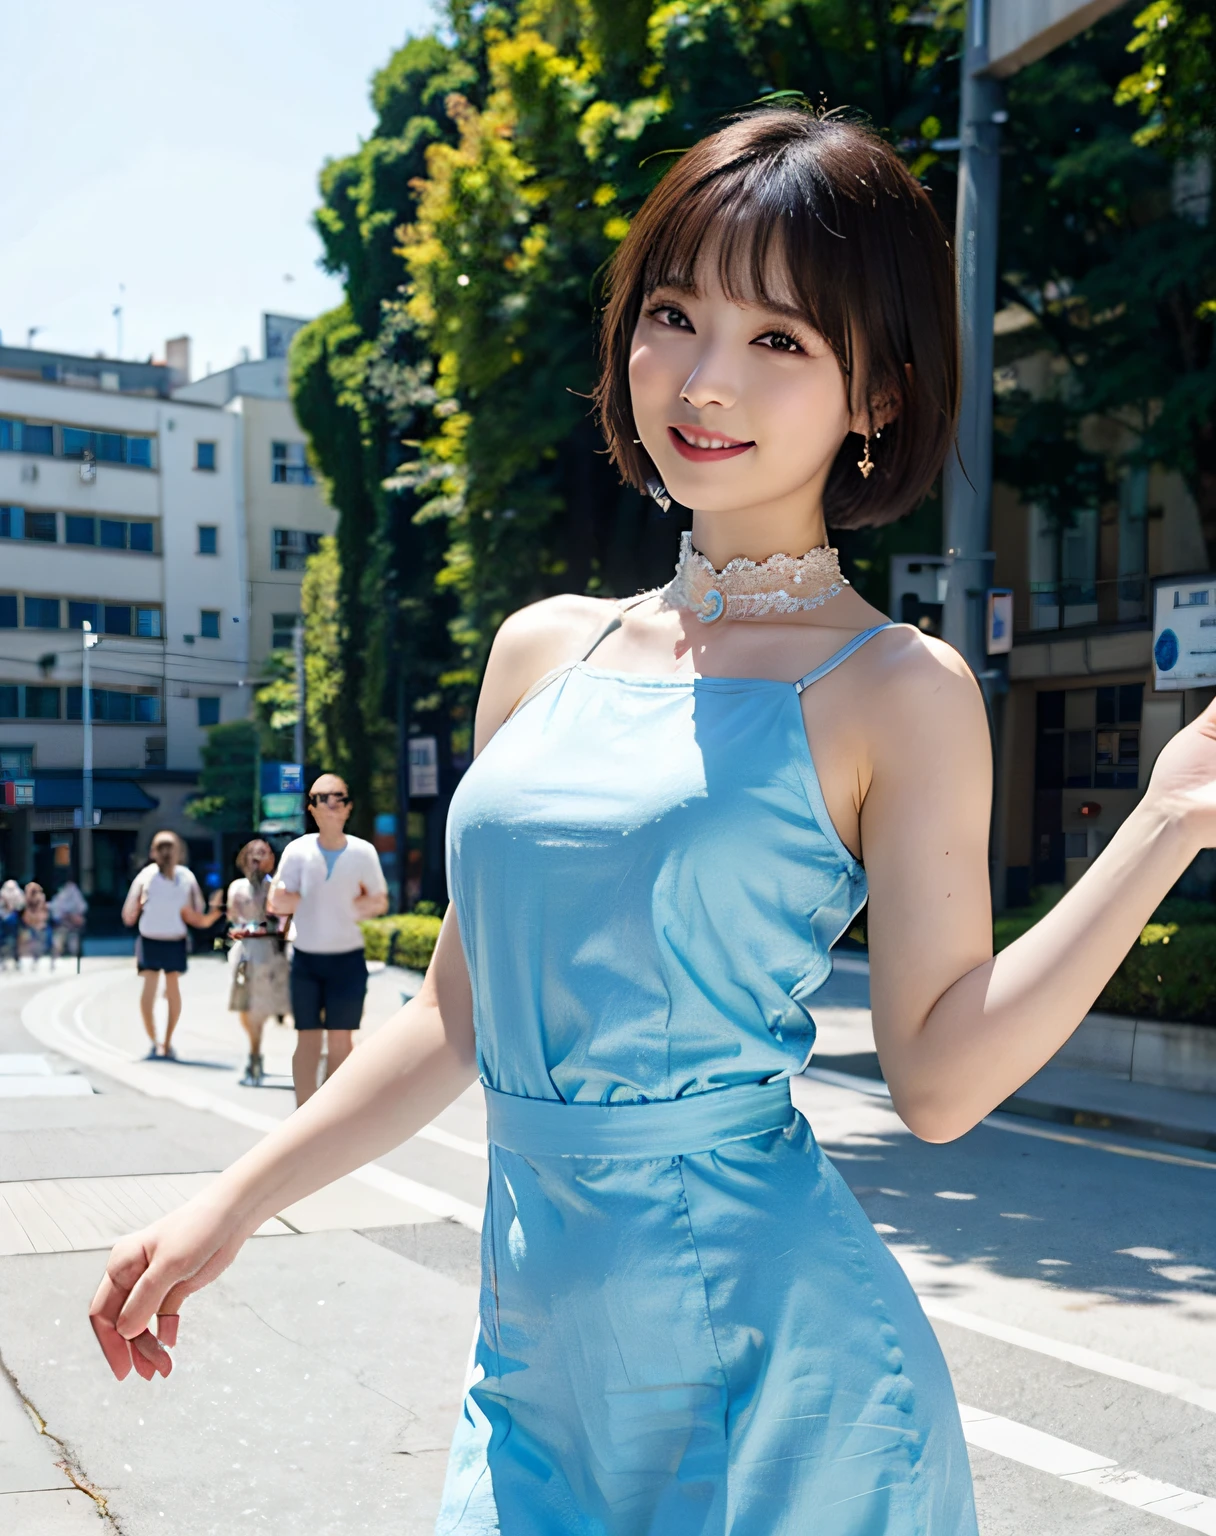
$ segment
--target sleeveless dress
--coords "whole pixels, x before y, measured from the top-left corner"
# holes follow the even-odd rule
[[[808,745],[798,695],[879,631],[866,631],[796,685],[766,679],[637,675],[577,663],[542,680],[487,745],[460,783],[449,813],[448,872],[471,982],[490,1143],[480,1316],[468,1389],[451,1452],[436,1536],[975,1536],[968,1457],[949,1376],[934,1335],[907,1280],[789,1099],[789,1076],[804,1068],[814,1044],[813,996],[831,970],[830,948],[864,903],[865,875],[831,826]]]

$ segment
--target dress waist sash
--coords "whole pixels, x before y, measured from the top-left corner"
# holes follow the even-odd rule
[[[765,1083],[751,1083],[686,1095],[680,1098],[639,1103],[585,1104],[510,1095],[485,1086],[489,1142],[526,1157],[581,1156],[653,1159],[705,1152],[723,1144],[787,1126],[794,1115],[788,1078]]]

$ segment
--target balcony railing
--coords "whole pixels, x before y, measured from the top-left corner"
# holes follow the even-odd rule
[[[1047,632],[1084,626],[1145,622],[1150,616],[1151,591],[1149,577],[1143,573],[1099,581],[1079,582],[1032,583],[1016,617],[1016,629],[1022,633]]]

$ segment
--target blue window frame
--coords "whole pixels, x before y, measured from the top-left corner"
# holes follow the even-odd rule
[[[132,631],[131,605],[104,605],[104,633],[114,635],[131,635]]]
[[[126,441],[125,462],[133,467],[152,468],[152,442],[151,438],[128,437]]]
[[[24,508],[15,506],[0,507],[0,538],[11,539],[20,539],[24,537]]]
[[[162,631],[161,620],[161,613],[159,608],[141,608],[136,608],[136,632],[140,637],[149,638],[161,638]]]
[[[217,725],[220,719],[220,700],[218,696],[198,697],[197,702],[197,719],[199,727],[206,727]]]
[[[196,441],[195,469],[201,471],[214,472],[217,467],[217,443],[213,441]]]
[[[0,685],[0,718],[19,719],[19,691],[17,685]]]
[[[120,690],[90,689],[90,714],[94,721],[108,723],[160,724],[162,719],[161,702],[159,695],[126,692]],[[81,720],[82,689],[78,686],[67,688],[66,711],[65,719]]]
[[[59,598],[46,598],[26,596],[24,600],[24,628],[48,628],[57,629],[61,627],[61,606]]]
[[[21,452],[33,454],[52,455],[54,446],[52,425],[47,424],[34,424],[11,418],[0,418],[0,452]]]
[[[43,542],[57,542],[57,516],[55,512],[25,510],[25,539]]]
[[[218,554],[218,527],[214,525],[198,525],[198,554],[202,555],[213,556]]]
[[[306,448],[304,442],[273,442],[272,447],[272,483],[279,484],[313,485],[313,476],[307,460]]]
[[[152,468],[152,438],[140,437],[65,426],[62,430],[62,453],[66,458],[80,458],[90,452],[99,463],[125,464],[137,467]]]
[[[65,514],[65,543],[69,544],[94,546],[97,542],[96,518],[71,514]]]
[[[124,521],[120,521],[102,518],[99,522],[100,534],[100,545],[105,548],[118,549],[125,549],[127,545],[127,534],[128,524]]]
[[[213,610],[200,610],[200,626],[199,633],[202,638],[218,639],[220,635],[220,612]]]
[[[0,628],[18,628],[18,597],[14,594],[0,594]]]
[[[28,719],[60,719],[61,688],[26,685],[24,689],[24,717]]]
[[[153,552],[154,545],[153,536],[153,525],[149,523],[132,522],[129,526],[129,547],[133,550],[143,552]]]

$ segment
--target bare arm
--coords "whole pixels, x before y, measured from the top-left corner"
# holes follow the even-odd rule
[[[147,890],[138,876],[133,882],[121,910],[122,921],[127,926],[134,926],[138,923]]]
[[[267,911],[273,916],[289,916],[295,913],[301,898],[299,892],[290,891],[276,881],[272,886],[267,899]]]
[[[387,1151],[425,1125],[477,1076],[471,990],[454,907],[450,907],[420,993],[359,1049],[301,1108],[185,1206],[116,1245],[90,1310],[91,1323],[113,1373],[122,1380],[133,1366],[143,1379],[170,1372],[171,1362],[164,1345],[175,1343],[180,1303],[226,1270],[251,1232],[277,1211]],[[488,664],[477,715],[475,749],[480,751],[534,679],[575,654],[593,619],[609,606],[592,600],[562,599],[536,605],[503,625]],[[281,914],[293,911],[300,897],[275,885],[269,910]]]
[[[387,911],[389,900],[387,891],[368,892],[364,885],[360,894],[354,901],[355,916],[359,920],[368,920],[381,915]]]
[[[871,989],[876,1043],[895,1106],[914,1133],[930,1141],[947,1141],[967,1131],[1047,1062],[1074,1031],[1155,909],[1201,846],[1216,838],[1216,710],[1177,735],[1161,755],[1145,797],[1085,875],[1035,927],[993,958],[988,866],[991,766],[987,723],[977,687],[959,658],[945,646],[926,647],[875,711],[873,775],[860,818],[870,899]]]

